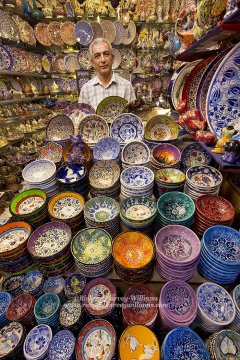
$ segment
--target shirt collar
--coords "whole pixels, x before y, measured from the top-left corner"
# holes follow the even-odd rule
[[[114,83],[118,84],[118,80],[115,74],[113,73],[112,77],[108,85],[109,86],[113,83]],[[101,84],[103,86],[101,82],[98,77],[99,76],[95,76],[93,83],[93,85]]]

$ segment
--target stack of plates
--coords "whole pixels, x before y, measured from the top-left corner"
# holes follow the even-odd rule
[[[59,318],[60,326],[64,328],[72,331],[77,332],[84,326],[85,322],[86,314],[84,309],[79,299],[75,298],[73,298],[64,303],[60,311]]]
[[[74,359],[75,345],[76,341],[74,336],[71,331],[67,330],[62,330],[58,332],[57,332],[50,342],[47,355],[47,359],[50,360],[58,360],[62,359],[67,360],[72,360]]]
[[[34,297],[36,298],[40,297],[43,293],[43,288],[45,280],[44,276],[38,271],[31,271],[25,275],[22,282],[21,286],[24,293],[28,293]]]
[[[117,201],[109,197],[104,196],[102,197],[97,197],[92,199],[87,202],[84,208],[84,216],[87,228],[100,228],[105,230],[111,235],[112,239],[120,233],[120,222],[119,211],[120,213],[119,205]]]
[[[165,143],[167,144],[160,144],[156,146],[152,149],[151,158],[151,167],[153,171],[156,171],[160,169],[169,168],[174,168],[179,169],[180,165],[181,157],[181,153],[179,149],[175,146],[171,144]]]
[[[120,180],[121,184],[121,194],[124,199],[134,196],[146,196],[151,197],[153,193],[154,179],[154,175],[153,171],[148,168],[144,166],[135,166],[128,168],[122,172]]]
[[[110,131],[110,136],[118,141],[122,147],[127,143],[133,140],[141,140],[143,139],[144,131],[144,127],[142,122],[140,118],[137,116],[131,113],[123,113],[116,117],[111,124]]]
[[[138,324],[144,325],[150,328],[153,328],[157,318],[158,312],[157,301],[157,297],[153,290],[149,286],[142,284],[138,284],[130,286],[126,292],[123,297],[122,310],[123,322],[125,327],[133,325]]]
[[[52,293],[58,295],[59,299],[60,299],[61,303],[63,303],[65,299],[64,290],[65,281],[63,277],[51,277],[47,279],[44,284],[44,293]]]
[[[228,292],[222,287],[216,284],[208,282],[200,285],[197,290],[197,299],[198,305],[197,316],[195,320],[196,324],[203,330],[206,332],[212,333],[221,330],[231,324],[234,319],[236,311],[235,306],[233,300]]]
[[[179,280],[173,280],[166,283],[161,290],[159,301],[159,311],[162,325],[166,330],[173,329],[177,327],[189,327],[196,317],[197,313],[197,304],[196,295],[194,291],[190,285],[183,281]]]
[[[59,222],[51,222],[43,225],[33,232],[28,242],[28,250],[34,262],[42,273],[47,276],[61,276],[68,272],[74,264],[74,261],[71,254],[70,250],[71,234],[71,230],[69,226],[63,223]]]
[[[9,321],[7,318],[6,312],[8,307],[12,300],[12,296],[8,292],[2,291],[0,293],[0,301],[1,305],[0,310],[0,327],[2,327],[6,325]]]
[[[39,188],[46,192],[48,197],[52,197],[58,193],[58,185],[56,179],[56,165],[52,162],[48,160],[36,160],[26,165],[22,172],[22,176],[27,185],[28,188]]]
[[[228,358],[229,356],[229,359],[239,359],[240,357],[240,334],[234,331],[227,329],[225,329],[213,334],[207,339],[206,344],[207,347],[211,355],[211,359],[214,360],[224,360]]]
[[[101,160],[113,160],[117,162],[119,166],[120,165],[121,159],[121,148],[119,142],[111,137],[107,137],[103,138],[97,142],[93,149],[93,161],[95,162]]]
[[[84,197],[87,197],[89,190],[88,180],[87,175],[87,171],[86,167],[78,163],[72,163],[68,164],[65,164],[58,169],[56,174],[56,178],[59,185],[60,191],[76,192],[80,194]]]
[[[47,294],[45,294],[40,297],[36,302],[34,308],[34,312],[35,318],[38,324],[44,324],[50,326],[53,332],[57,331],[59,327],[59,317],[60,309],[61,305],[59,297],[55,294],[51,293]]]
[[[205,344],[199,335],[198,335],[189,328],[176,328],[169,332],[165,338],[161,350],[161,359],[165,360],[182,359],[192,359],[211,360],[211,358],[207,348]]]
[[[164,194],[159,197],[157,204],[157,216],[155,222],[155,230],[156,232],[161,228],[168,225],[181,225],[190,228],[194,221],[195,206],[194,202],[191,197],[181,192],[169,192]]]
[[[136,231],[140,231],[145,234],[151,237],[153,230],[153,224],[156,214],[156,203],[148,197],[144,196],[138,197],[132,197],[128,198],[121,202],[120,207],[121,227],[123,231],[127,231],[131,230]]]
[[[25,221],[31,225],[32,227],[36,228],[46,222],[47,218],[47,193],[40,189],[30,189],[24,191],[20,193],[14,197],[10,204],[9,209],[14,218],[19,221]]]
[[[240,244],[240,232],[228,226],[217,225],[208,228],[205,232],[202,239],[202,244],[201,257],[198,269],[202,276],[210,280],[223,285],[234,283],[238,279],[240,272],[240,258],[239,254]]]
[[[0,227],[0,270],[8,273],[12,273],[16,274],[27,271],[33,264],[32,260],[27,250],[27,245],[28,239],[31,233],[31,229],[30,225],[22,221],[14,222],[8,223]]]
[[[57,195],[50,200],[48,204],[48,210],[51,221],[60,221],[66,224],[71,228],[72,234],[74,234],[83,228],[84,217],[83,212],[85,201],[82,195],[72,192],[64,192]]]
[[[22,291],[21,284],[24,277],[24,275],[12,275],[4,280],[2,284],[2,290],[10,293],[11,295],[15,297],[22,293]]]
[[[202,166],[194,166],[188,169],[186,173],[186,182],[184,188],[184,192],[190,196],[195,200],[200,196],[206,194],[218,195],[221,184],[223,179],[222,174],[218,170],[214,168],[209,166],[204,165]]]
[[[18,321],[29,329],[30,329],[36,325],[36,323],[34,315],[34,306],[36,301],[34,297],[29,294],[22,293],[15,298],[14,298],[7,308],[7,319],[11,321]]]
[[[118,198],[120,193],[120,180],[119,182],[120,174],[120,167],[115,161],[111,160],[106,161],[102,160],[94,164],[90,170],[89,175],[90,193],[92,197],[102,196],[106,196],[114,198]]]
[[[65,283],[64,290],[65,294],[68,299],[75,298],[80,298],[80,294],[81,295],[86,284],[86,278],[82,275],[78,273],[72,273],[66,278]]]
[[[202,195],[195,201],[196,209],[194,220],[194,231],[198,233],[201,237],[205,231],[211,226],[216,225],[224,225],[231,226],[235,216],[235,210],[232,204],[225,199],[219,196],[215,195]]]
[[[71,251],[74,257],[77,266],[81,274],[85,275],[86,277],[93,278],[102,276],[110,272],[112,268],[113,261],[112,256],[112,238],[105,230],[93,228],[90,228],[79,231],[74,237],[71,244]]]
[[[122,280],[131,283],[138,283],[148,281],[151,277],[153,272],[154,266],[154,246],[151,239],[147,236],[139,232],[135,232],[129,231],[130,232],[125,232],[119,235],[114,239],[113,248],[114,267],[116,272]]]
[[[24,327],[21,323],[17,322],[11,322],[11,323],[4,326],[0,331],[0,357],[5,360],[8,360],[21,359],[23,355],[23,346],[24,340],[26,336],[26,331]]]
[[[168,280],[180,280],[187,281],[192,277],[199,262],[201,246],[199,239],[193,231],[186,227],[179,225],[168,225],[158,231],[155,237],[156,259],[157,260],[156,269],[160,275]]]
[[[238,332],[239,334],[240,332],[240,285],[237,285],[233,290],[231,294],[232,295],[233,301],[235,305],[236,313],[235,317],[233,321],[229,326],[230,329]]]
[[[184,184],[186,178],[184,173],[177,169],[171,168],[165,168],[167,169],[163,169],[157,170],[155,173],[154,186],[154,194],[155,198],[158,198],[163,194],[167,192],[176,191],[183,191]]]
[[[135,140],[128,143],[123,147],[121,156],[122,164],[122,168],[125,169],[132,166],[144,166],[149,167],[150,163],[150,150],[149,148],[144,142]]]
[[[23,348],[24,354],[26,360],[42,360],[46,358],[47,353],[49,344],[52,338],[52,332],[51,328],[47,325],[41,324],[43,325],[38,325],[31,330],[28,334],[24,342]]]

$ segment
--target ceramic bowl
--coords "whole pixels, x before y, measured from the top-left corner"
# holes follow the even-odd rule
[[[189,168],[186,173],[186,179],[190,184],[192,186],[195,188],[204,189],[210,189],[219,187],[221,185],[223,178],[221,173],[216,169],[212,167],[208,166],[194,166],[190,168]]]
[[[22,347],[26,336],[26,332],[25,328],[21,323],[17,322],[12,322],[2,327],[0,331],[0,335],[1,339],[7,339],[7,341],[1,341],[0,348],[0,357],[3,359],[11,359],[20,358],[22,351]]]
[[[204,150],[201,145],[197,143],[193,143],[186,146],[183,150],[181,156],[181,165],[183,168],[185,170],[193,166],[205,165],[209,165],[212,159],[211,155]]]
[[[90,220],[91,221],[98,223],[105,222],[103,223],[108,222],[115,219],[119,214],[120,209],[118,204],[117,201],[111,198],[102,196],[104,197],[97,197],[90,200],[86,203],[84,210],[84,217]]]
[[[50,343],[49,346],[47,355],[49,360],[59,360],[63,359],[66,360],[70,360],[74,357],[75,343],[76,341],[74,336],[71,331],[67,330],[61,330],[55,334]]]
[[[65,293],[68,298],[72,298],[76,296],[80,296],[80,295],[84,289],[84,288],[86,284],[86,279],[84,276],[79,273],[73,273],[66,278],[65,283],[64,289]]]
[[[68,116],[64,115],[57,115],[51,119],[47,127],[47,136],[48,140],[55,142],[62,141],[69,140],[70,136],[74,134],[74,126],[71,120]]]
[[[108,161],[104,161],[102,160],[94,164],[90,170],[89,175],[89,182],[91,186],[97,189],[104,189],[112,187],[116,184],[119,179],[120,175],[120,169],[116,162],[112,160]]]
[[[26,316],[31,317],[33,314],[33,308],[36,301],[34,297],[29,294],[23,294],[25,293],[18,295],[17,297],[12,300],[7,309],[7,318],[11,321],[22,321],[22,319],[26,319]]]
[[[60,324],[63,328],[68,329],[74,329],[78,330],[79,328],[82,324],[81,320],[84,320],[84,310],[80,301],[78,298],[74,298],[65,302],[62,307],[60,311],[59,318]]]
[[[55,317],[60,310],[60,302],[59,298],[56,294],[50,293],[41,296],[36,302],[34,308],[34,314],[36,319],[38,323],[45,323],[51,319]]]
[[[152,170],[143,166],[142,167],[138,166],[134,166],[127,169],[122,172],[120,180],[121,184],[125,186],[126,188],[135,189],[145,188],[149,186],[153,183],[154,179],[154,174]]]
[[[52,338],[52,331],[51,329],[48,325],[42,324],[35,327],[28,333],[23,346],[24,355],[27,360],[38,359],[42,359],[46,356],[49,344]]]
[[[69,164],[65,164],[58,169],[56,174],[56,178],[60,183],[65,184],[72,184],[81,181],[86,177],[87,169],[82,165],[78,163],[71,163]]]
[[[45,280],[45,279],[42,273],[38,271],[29,271],[24,277],[21,285],[22,291],[26,293],[30,293],[33,296],[40,296],[43,292],[43,287]]]
[[[177,139],[178,135],[178,123],[174,122],[172,118],[166,115],[157,115],[152,118],[148,121],[147,121],[145,129],[145,137],[148,141],[150,140],[157,141],[161,142],[163,140],[168,141]]]
[[[84,204],[85,206],[85,201],[82,195],[72,192],[62,192],[51,199],[48,204],[48,211],[50,216],[56,219],[63,220],[68,220],[73,219],[78,216],[83,212]]]
[[[1,306],[0,307],[0,326],[2,327],[8,323],[8,320],[6,314],[7,309],[12,300],[12,295],[7,292],[3,291],[0,291],[0,302]]]
[[[120,212],[122,217],[131,223],[138,224],[147,223],[151,222],[154,218],[156,214],[156,210],[157,210],[155,202],[149,198],[144,196],[142,197],[132,197],[128,198],[121,202],[120,207]]]
[[[199,215],[203,217],[208,219],[209,221],[213,220],[212,221],[220,223],[228,222],[232,221],[235,215],[235,210],[232,204],[224,198],[219,196],[208,194],[210,195],[203,195],[199,197],[196,201],[196,208]]]
[[[25,222],[21,221],[17,221],[19,222],[11,222],[1,226],[0,229],[0,251],[1,259],[4,260],[5,256],[15,256],[18,252],[23,251],[26,246],[28,240],[31,233],[31,226]]]
[[[173,145],[169,144],[160,144],[156,146],[155,146],[152,151],[153,162],[155,162],[164,166],[172,166],[180,162],[181,157],[181,153],[177,147]]]
[[[54,178],[56,171],[56,165],[52,162],[48,160],[36,160],[26,165],[22,172],[22,176],[25,181],[31,184],[35,184],[35,185],[40,183],[47,182]]]
[[[172,186],[176,185],[177,186],[184,183],[186,178],[185,174],[181,171],[177,169],[169,168],[165,168],[167,169],[159,169],[159,170],[155,172],[155,181],[158,183],[166,184],[167,185]]]
[[[45,192],[43,190],[39,189],[30,189],[24,191],[20,193],[14,197],[10,204],[9,209],[12,215],[24,217],[28,218],[29,216],[33,216],[42,211],[46,205],[47,200],[47,196]]]
[[[109,137],[102,138],[102,139],[98,141],[94,147],[93,152],[93,158],[98,161],[101,160],[114,160],[119,158],[121,150],[119,142],[115,139],[109,136]]]
[[[3,281],[2,286],[2,290],[7,292],[14,296],[16,296],[22,293],[21,284],[24,277],[23,275],[13,275],[9,277],[8,277]]]
[[[130,165],[136,165],[148,163],[150,160],[150,150],[146,144],[144,142],[140,141],[132,141],[128,143],[123,147],[121,156],[122,162],[123,162]]]

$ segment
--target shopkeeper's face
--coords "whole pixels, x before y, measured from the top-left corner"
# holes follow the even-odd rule
[[[112,66],[114,58],[114,57],[111,52],[107,43],[103,42],[101,43],[95,44],[93,47],[93,57],[91,61],[91,62],[97,73],[104,76],[108,76],[112,71]]]

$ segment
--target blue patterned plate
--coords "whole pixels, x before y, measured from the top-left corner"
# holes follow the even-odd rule
[[[67,330],[64,330],[60,331],[55,335],[50,343],[48,351],[48,359],[51,360],[70,360],[72,357],[74,353],[75,345],[75,338],[71,331]]]
[[[211,161],[212,158],[210,154],[209,154],[203,149],[201,145],[197,143],[187,145],[182,152],[181,157],[181,167],[185,170],[189,168],[190,167],[198,165],[209,165]]]
[[[98,223],[105,222],[107,222],[115,219],[119,214],[120,210],[117,201],[111,198],[105,196],[103,197],[98,197],[91,199],[85,204],[84,211],[84,215],[86,218]]]
[[[240,104],[239,100],[240,92],[240,42],[225,56],[214,75],[208,91],[206,105],[206,112],[207,120],[210,130],[216,134],[219,139],[222,135],[222,128],[232,125],[237,130],[237,134],[232,138],[236,139],[240,139],[240,124],[239,120],[240,116]]]
[[[134,188],[136,189],[145,188],[153,183],[154,179],[154,175],[153,171],[146,167],[142,166],[133,166],[123,171],[120,178],[121,184],[128,188],[132,189]]]
[[[170,104],[172,107],[176,109],[172,99],[172,94],[175,81],[177,79],[178,75],[183,69],[186,65],[187,64],[184,64],[182,65],[176,69],[170,81],[168,91],[169,98]]]
[[[137,140],[141,140],[143,139],[144,131],[144,127],[142,122],[140,118],[139,119],[136,115],[129,113],[125,113],[120,115],[115,118],[111,125],[110,131],[110,135],[115,139],[118,140],[120,144],[124,144],[132,140],[139,139]]]
[[[52,331],[51,329],[48,325],[42,324],[33,328],[28,334],[24,342],[23,348],[24,352],[24,355],[26,359],[37,359],[45,355],[47,352],[49,344],[52,338]]]
[[[8,47],[7,47],[2,44],[0,44],[0,70],[6,70],[8,71],[12,69],[14,61],[10,51],[8,49]]]
[[[121,150],[119,142],[115,139],[109,136],[110,137],[105,137],[99,140],[94,147],[93,152],[93,158],[96,160],[113,160],[117,159],[120,155],[120,150]]]
[[[93,34],[93,30],[91,26],[87,21],[83,20],[82,21],[78,21],[75,25],[75,28],[74,33],[77,40],[80,44],[84,45],[88,45],[92,41],[94,33]]]

